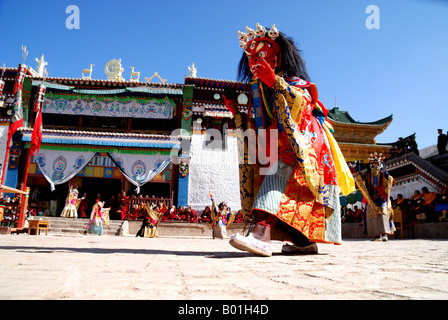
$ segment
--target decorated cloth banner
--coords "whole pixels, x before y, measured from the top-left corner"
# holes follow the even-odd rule
[[[360,190],[356,190],[356,191],[351,193],[346,196],[340,196],[340,204],[341,206],[345,206],[348,204],[354,204],[363,200],[363,196]]]
[[[171,161],[170,152],[163,152],[161,151],[150,154],[135,154],[123,153],[126,152],[117,150],[113,152],[108,152],[109,155],[114,161],[122,173],[128,180],[130,182],[136,186],[136,193],[140,193],[140,187],[153,179],[167,167]]]
[[[42,109],[43,113],[79,115],[107,117],[141,118],[156,119],[172,119],[175,108],[175,102],[167,97],[164,99],[140,99],[128,97],[103,97],[88,95],[71,96],[48,93],[45,97]]]
[[[55,191],[55,185],[63,184],[72,178],[87,165],[96,153],[93,151],[68,151],[44,149],[40,149],[39,153],[35,158],[40,170],[46,179],[50,184],[51,191]]]

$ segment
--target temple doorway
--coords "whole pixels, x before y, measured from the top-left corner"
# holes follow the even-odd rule
[[[120,194],[122,186],[121,187],[122,181],[121,179],[106,178],[88,177],[82,177],[82,183],[79,189],[79,197],[83,197],[85,192],[87,194],[87,198],[89,202],[89,209],[93,206],[98,198],[98,196],[100,200],[105,202],[105,207],[111,208],[110,217],[114,220],[114,216],[118,202],[118,195]]]
[[[171,184],[169,183],[157,182],[149,182],[140,187],[140,193],[143,197],[148,196],[150,197],[154,196],[157,198],[170,198],[171,196]]]

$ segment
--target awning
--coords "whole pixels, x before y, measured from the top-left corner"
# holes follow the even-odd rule
[[[89,146],[109,148],[125,147],[134,148],[167,149],[180,148],[181,139],[189,139],[189,137],[165,135],[147,134],[121,133],[81,131],[44,129],[43,132],[42,144],[52,144],[70,146]],[[21,128],[22,134],[22,142],[31,142],[32,129],[28,128]]]

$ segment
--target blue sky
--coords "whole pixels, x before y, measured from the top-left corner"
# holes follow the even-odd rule
[[[0,50],[0,64],[15,67],[21,62],[21,44],[27,45],[29,53],[26,63],[35,68],[35,58],[45,55],[49,76],[62,77],[81,77],[83,69],[94,63],[92,78],[105,79],[104,66],[111,59],[122,59],[125,79],[129,79],[131,66],[141,73],[140,80],[157,72],[171,83],[182,83],[190,65],[194,62],[198,69],[198,77],[236,80],[236,68],[241,55],[236,30],[244,31],[246,24],[254,29],[257,22],[269,28],[274,22],[278,29],[293,37],[302,51],[312,81],[317,84],[320,99],[327,108],[333,108],[337,97],[337,107],[350,113],[353,118],[361,122],[371,122],[393,114],[394,120],[385,132],[377,137],[377,142],[388,143],[416,132],[419,149],[436,144],[438,127],[448,131],[448,1],[436,0],[320,0],[310,1],[296,0],[222,1],[202,0],[166,1],[66,0],[22,1],[0,0],[0,31],[2,42]],[[72,4],[78,6],[80,13],[80,29],[66,29],[66,7]],[[379,8],[379,29],[367,29],[366,20],[371,15],[365,11],[370,4]]]

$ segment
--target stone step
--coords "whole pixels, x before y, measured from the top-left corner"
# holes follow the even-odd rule
[[[159,236],[210,237],[212,236],[212,231],[210,223],[198,223],[176,222],[161,222],[158,227],[158,232]],[[30,220],[37,220],[39,219],[49,221],[49,233],[72,233],[83,234],[90,219],[84,219],[80,218],[76,219],[72,218],[54,217],[42,216],[44,217],[31,217]],[[142,225],[142,221],[136,220],[110,220],[110,231],[107,227],[103,228],[104,234],[108,235],[125,236],[135,236]],[[227,229],[227,235],[228,237],[235,233],[242,232],[243,228],[243,224],[234,224]]]
[[[45,216],[41,217],[30,217],[30,220],[42,220],[49,221],[49,232],[54,233],[78,233],[83,234],[88,224],[89,219],[80,219],[57,217],[50,217]],[[109,225],[110,227],[110,231],[106,226],[104,229],[104,234],[111,235],[119,235],[121,231],[122,221],[111,220]]]

